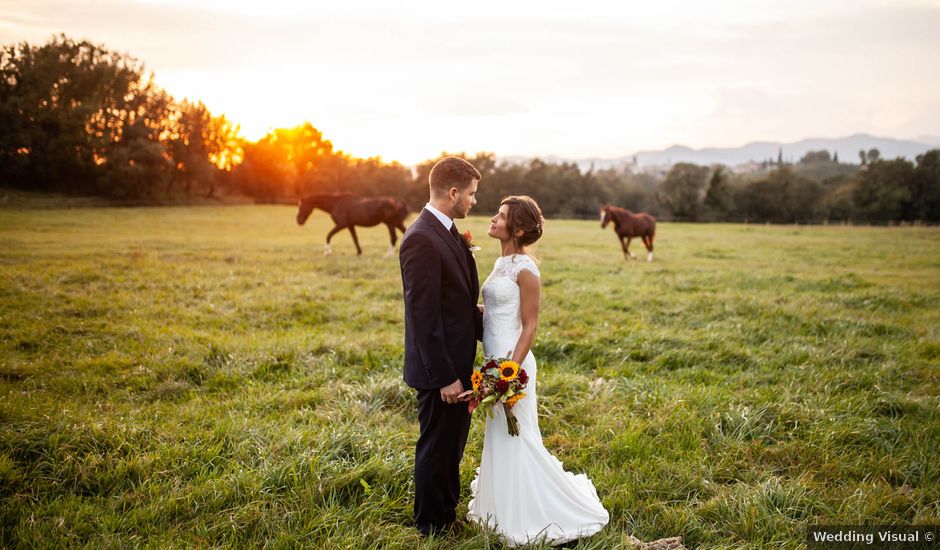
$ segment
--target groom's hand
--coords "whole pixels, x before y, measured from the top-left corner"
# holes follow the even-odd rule
[[[440,389],[440,393],[442,400],[449,404],[454,404],[466,399],[461,395],[464,391],[461,380],[457,379],[451,384]]]

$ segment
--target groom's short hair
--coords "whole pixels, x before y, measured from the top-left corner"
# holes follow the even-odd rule
[[[462,158],[450,156],[438,161],[431,170],[429,177],[429,184],[431,195],[444,195],[452,188],[462,190],[468,187],[474,179],[481,180],[481,173],[469,162]]]

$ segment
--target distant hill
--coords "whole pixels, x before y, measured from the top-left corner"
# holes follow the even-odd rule
[[[916,138],[916,141],[919,142],[937,146],[940,146],[940,135],[921,135]]]
[[[785,161],[796,162],[810,150],[827,150],[831,153],[837,152],[841,163],[859,163],[859,150],[879,149],[882,158],[891,159],[902,157],[912,160],[918,155],[930,149],[938,147],[939,136],[921,136],[922,141],[912,141],[878,137],[865,134],[857,134],[842,138],[812,138],[790,143],[770,142],[753,142],[737,148],[712,148],[694,149],[680,145],[675,145],[660,151],[642,151],[616,158],[565,159],[553,156],[540,158],[547,162],[576,162],[583,171],[589,169],[592,164],[598,170],[632,163],[635,156],[638,166],[675,164],[683,161],[704,165],[719,164],[733,166],[753,161],[776,160],[781,150]],[[528,157],[509,156],[499,158],[511,162],[526,162]]]

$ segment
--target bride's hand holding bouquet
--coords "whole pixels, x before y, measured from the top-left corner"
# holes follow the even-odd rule
[[[471,413],[480,407],[491,417],[493,413],[492,408],[500,403],[503,407],[506,415],[509,434],[513,436],[519,436],[518,422],[512,411],[512,406],[526,395],[524,390],[528,381],[528,375],[524,369],[520,368],[519,364],[507,358],[498,358],[487,356],[482,366],[474,371],[471,378],[473,389],[465,393],[469,395],[468,408]]]

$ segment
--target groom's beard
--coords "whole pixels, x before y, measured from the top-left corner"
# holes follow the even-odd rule
[[[465,206],[465,209],[461,209],[461,205],[457,204],[454,209],[454,219],[461,219],[466,218],[472,208],[472,205]]]

